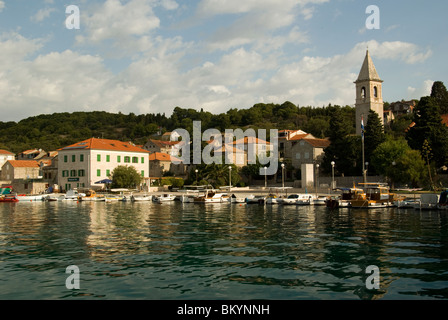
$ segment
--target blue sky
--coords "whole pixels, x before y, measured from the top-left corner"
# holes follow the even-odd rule
[[[290,101],[301,106],[321,107],[330,104],[353,105],[355,100],[354,83],[368,47],[380,77],[384,80],[383,95],[385,101],[419,98],[429,94],[433,81],[442,81],[448,86],[446,55],[448,51],[448,2],[441,0],[426,1],[414,0],[373,0],[122,0],[0,0],[0,121],[14,121],[44,113],[101,110],[126,113],[165,113],[168,117],[175,107],[202,109],[215,113],[225,112],[230,108],[248,108],[258,102],[279,103]],[[366,30],[366,7],[376,5],[380,11],[380,29]],[[80,9],[80,29],[66,29],[66,8],[74,4]]]

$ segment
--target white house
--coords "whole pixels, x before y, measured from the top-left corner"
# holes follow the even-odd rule
[[[110,178],[111,172],[119,165],[132,166],[144,177],[148,175],[149,167],[148,158],[149,152],[129,142],[125,142],[114,140],[92,138],[60,149],[58,156],[58,183],[65,191],[77,188],[88,188],[97,182]]]
[[[0,169],[7,161],[11,160],[15,160],[15,155],[9,151],[3,150],[0,149]]]

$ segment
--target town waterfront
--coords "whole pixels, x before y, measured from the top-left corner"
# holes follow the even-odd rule
[[[169,202],[161,204],[150,202],[132,203],[78,202],[65,202],[1,203],[0,211],[0,299],[146,299],[150,300],[257,299],[293,300],[308,299],[328,300],[345,299],[448,299],[448,223],[446,211],[425,211],[391,208],[382,209],[329,211],[324,207],[317,206],[253,205],[224,203],[204,205],[191,203]],[[368,275],[365,270],[372,264],[380,269],[380,289],[366,289]],[[80,272],[80,289],[68,289],[66,267],[76,265]]]

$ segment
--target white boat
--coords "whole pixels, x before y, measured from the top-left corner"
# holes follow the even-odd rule
[[[304,193],[306,194],[298,194],[298,197],[296,203],[298,205],[311,205],[313,200],[316,197],[310,194]]]
[[[228,199],[229,202],[232,203],[246,203],[245,198],[241,197],[238,197],[234,194],[232,194]]]
[[[76,190],[69,190],[65,195],[63,194],[57,198],[59,199],[57,200],[64,201],[77,201],[81,198],[85,197],[87,195],[84,193],[80,193]]]
[[[257,196],[251,195],[245,198],[245,202],[248,204],[264,204],[266,197],[267,196]]]
[[[104,201],[109,203],[112,202],[116,202],[121,201],[125,198],[123,196],[113,195],[112,195],[108,194],[110,195],[105,195],[105,199]]]
[[[19,202],[29,202],[42,201],[44,200],[46,195],[40,194],[42,195],[29,195],[19,194],[21,195],[16,195],[16,200],[17,198]]]
[[[176,197],[175,195],[169,194],[164,194],[157,196],[153,197],[153,201],[154,200],[158,202],[174,201]]]
[[[420,200],[419,202],[415,204],[414,208],[418,210],[438,210],[440,195],[436,194],[421,194],[420,196]]]
[[[150,201],[154,198],[152,197],[154,196],[145,194],[143,195],[131,195],[130,200],[133,201]]]
[[[281,199],[275,195],[274,194],[270,194],[266,197],[265,202],[267,204],[278,204],[282,202],[282,199]]]
[[[327,197],[323,196],[319,196],[319,197],[312,199],[312,205],[319,206],[324,206],[326,205]]]
[[[195,204],[196,203],[223,203],[224,201],[228,202],[229,201],[225,200],[224,199],[225,194],[221,193],[217,193],[213,191],[207,191],[205,195],[196,197],[194,199]]]
[[[406,198],[404,199],[399,199],[394,201],[393,204],[398,208],[416,208],[416,206],[419,206],[420,200],[418,199],[412,199]]]

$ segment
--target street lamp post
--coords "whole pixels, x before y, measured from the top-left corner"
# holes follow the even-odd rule
[[[334,170],[335,162],[333,161],[331,162],[332,170],[332,184],[331,189],[334,189],[335,185],[334,176]]]
[[[196,177],[196,186],[198,183],[198,169],[195,169]]]
[[[364,182],[367,182],[368,170],[368,168],[369,162],[365,162],[365,164],[366,168],[365,171],[366,175],[365,173],[366,177],[365,179],[366,181]]]
[[[284,172],[285,164],[283,163],[281,164],[282,170],[282,189],[284,189]]]
[[[231,190],[231,175],[232,167],[231,166],[227,167],[229,168],[229,193]]]
[[[319,184],[318,178],[319,176],[319,169],[320,165],[318,164],[316,164],[316,183],[315,181],[316,185],[316,197],[317,195]]]
[[[267,189],[267,167],[264,167],[265,182],[265,189]]]

